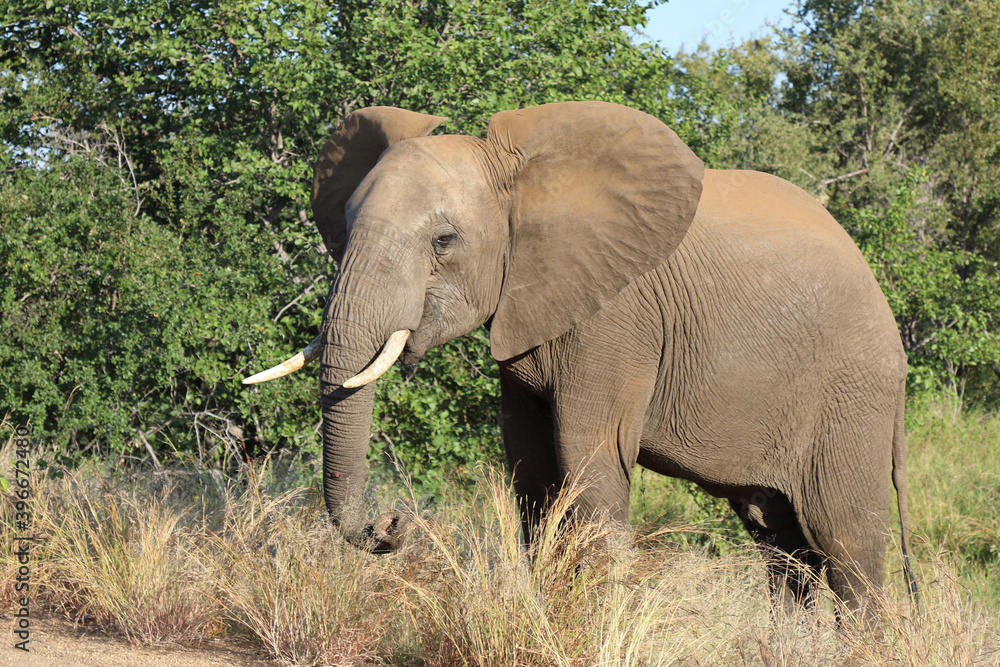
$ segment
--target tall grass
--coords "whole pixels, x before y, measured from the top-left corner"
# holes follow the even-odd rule
[[[468,664],[477,666],[603,664],[614,665],[669,664],[675,655],[662,641],[662,630],[683,600],[655,593],[656,560],[674,557],[670,551],[640,553],[630,546],[631,535],[614,530],[608,523],[591,523],[570,528],[563,521],[583,486],[570,486],[555,502],[547,520],[539,529],[531,550],[521,548],[521,522],[508,485],[496,471],[488,471],[472,503],[478,511],[413,518],[421,538],[408,555],[421,561],[425,572],[419,580],[402,580],[407,593],[403,602],[414,623],[426,665]]]
[[[370,556],[347,546],[329,529],[318,490],[301,487],[268,465],[245,469],[229,480],[190,464],[175,469],[126,475],[93,467],[56,478],[36,478],[33,504],[37,532],[48,537],[32,558],[33,602],[139,643],[193,641],[233,634],[249,637],[287,665],[813,665],[979,665],[1000,663],[1000,618],[993,592],[990,553],[976,546],[995,529],[995,506],[986,504],[995,488],[997,420],[962,417],[932,406],[913,415],[910,467],[922,586],[922,614],[916,615],[897,572],[889,576],[900,581],[877,595],[884,611],[882,639],[836,624],[836,599],[822,585],[817,609],[785,616],[771,614],[764,568],[754,548],[722,537],[712,523],[623,532],[603,522],[569,527],[561,520],[581,487],[573,484],[561,495],[529,552],[522,545],[519,516],[505,474],[486,468],[476,489],[424,508],[410,496],[406,502],[411,534],[407,546],[391,556]],[[12,605],[14,561],[7,549],[0,564],[5,576],[1,603]],[[14,534],[11,502],[6,498],[0,507],[0,529],[7,545]],[[408,497],[405,489],[386,489],[385,498]],[[692,501],[695,508],[712,508],[712,502]]]
[[[224,525],[201,544],[201,557],[211,570],[226,621],[257,639],[266,649],[289,664],[354,665],[385,661],[395,648],[388,639],[390,632],[397,631],[402,621],[398,608],[397,581],[385,564],[349,546],[331,532],[315,490],[299,488],[275,495],[264,489],[267,477],[248,469],[244,484],[228,488]]]
[[[152,484],[139,484],[121,478],[109,479],[93,468],[67,474],[61,481],[36,480],[36,493],[33,500],[34,532],[45,537],[32,559],[32,582],[50,605],[79,620],[93,622],[138,644],[190,641],[214,636],[223,628],[214,598],[211,574],[193,549],[197,522],[190,521],[195,506],[173,499],[174,480],[167,476]],[[11,525],[4,521],[5,532],[12,536]]]
[[[933,556],[951,563],[960,575],[960,582],[975,597],[1000,612],[1000,416],[973,409],[961,410],[957,399],[911,401],[907,422],[909,459],[908,464],[911,487],[910,508],[918,553],[925,558]],[[931,571],[923,573],[924,578],[935,574]]]

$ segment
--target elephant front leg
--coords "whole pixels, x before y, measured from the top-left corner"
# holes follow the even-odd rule
[[[508,464],[517,498],[522,521],[522,528],[525,544],[530,545],[541,521],[545,509],[560,488],[560,479],[555,457],[551,409],[548,402],[531,394],[512,379],[502,374],[501,426]]]
[[[521,361],[519,367],[509,366],[502,371],[504,441],[521,510],[526,540],[530,542],[551,502],[567,483],[578,484],[570,511],[573,520],[609,519],[624,526],[628,525],[629,498],[632,470],[637,459],[644,418],[654,386],[653,363],[625,363],[618,359],[604,359],[598,364],[599,357],[587,348],[586,363],[575,363],[571,357],[539,353]],[[609,384],[609,368],[626,380]]]
[[[573,507],[574,516],[582,520],[609,519],[623,526],[628,526],[630,492],[632,472],[638,456],[644,415],[650,389],[639,384],[602,395],[591,387],[604,385],[588,385],[586,392],[563,394],[553,408],[553,426],[557,466],[561,482],[580,485]]]
[[[620,440],[613,428],[608,430],[601,429],[600,434],[570,434],[562,433],[556,436],[559,474],[562,485],[571,484],[575,486],[576,496],[573,503],[572,512],[574,519],[585,521],[608,519],[623,526],[628,526],[631,477],[639,446],[639,437],[637,432]]]

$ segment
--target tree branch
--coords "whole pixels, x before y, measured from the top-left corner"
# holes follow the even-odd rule
[[[154,463],[154,467],[159,470],[162,466],[154,450],[148,440],[145,433],[140,430],[138,433],[139,438],[144,444]]]
[[[820,181],[820,184],[824,186],[860,175],[866,174],[868,171],[867,167],[835,177],[830,178]]]
[[[291,307],[296,304],[310,292],[319,280],[328,277],[324,274],[319,274],[312,282],[301,294],[283,307],[272,320],[276,324],[280,319],[283,313]]]
[[[911,102],[903,111],[900,118],[890,136],[885,149],[882,154],[884,158],[888,156],[893,147],[896,146],[896,138],[905,120],[913,108],[913,104]]]

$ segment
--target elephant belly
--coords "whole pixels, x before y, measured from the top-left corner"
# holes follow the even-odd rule
[[[656,414],[658,405],[667,408],[648,419],[641,438],[638,464],[660,473],[687,479],[697,483],[714,495],[733,498],[737,495],[763,489],[788,490],[786,482],[794,470],[801,469],[817,428],[817,420],[823,411],[816,406],[821,400],[815,389],[796,382],[784,382],[779,373],[771,375],[762,373],[747,386],[718,378],[703,390],[677,388],[669,396],[655,396],[650,408]]]
[[[795,423],[765,424],[753,419],[735,420],[715,423],[697,420],[675,433],[644,433],[637,462],[644,467],[659,473],[695,482],[714,495],[733,499],[763,489],[775,489],[788,490],[787,482],[791,478],[790,469],[800,469],[799,455],[806,447],[796,441],[802,439],[808,440],[808,428],[802,428],[798,436],[794,435]]]

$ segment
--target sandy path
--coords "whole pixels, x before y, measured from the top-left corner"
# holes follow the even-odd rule
[[[249,667],[274,667],[280,663],[264,658],[254,646],[234,641],[211,641],[196,647],[173,645],[158,647],[136,647],[124,641],[103,635],[58,618],[33,618],[28,653],[13,648],[16,640],[10,632],[10,616],[4,619],[3,642],[0,648],[0,665],[22,667],[77,667],[81,666],[120,667],[226,667],[230,666]]]

